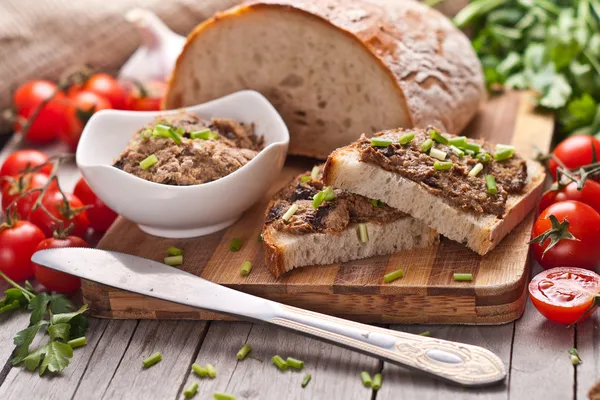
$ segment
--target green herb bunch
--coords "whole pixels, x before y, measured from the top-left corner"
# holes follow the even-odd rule
[[[460,28],[471,27],[473,31],[472,44],[482,63],[487,87],[490,92],[500,91],[504,88],[533,89],[538,95],[536,101],[538,106],[553,111],[557,116],[562,136],[577,133],[600,135],[600,0],[474,0],[456,15],[454,22]]]

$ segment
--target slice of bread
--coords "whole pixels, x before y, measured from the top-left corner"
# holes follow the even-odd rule
[[[484,255],[496,246],[536,205],[542,192],[545,173],[541,165],[533,161],[527,161],[527,182],[522,194],[508,196],[504,215],[500,217],[490,214],[479,214],[461,209],[449,203],[442,197],[436,196],[426,189],[423,184],[408,179],[397,173],[385,170],[377,165],[360,161],[360,154],[358,149],[351,145],[334,151],[328,158],[323,175],[323,182],[328,185],[371,198],[379,199],[392,207],[411,215],[448,238],[464,244],[480,255]]]

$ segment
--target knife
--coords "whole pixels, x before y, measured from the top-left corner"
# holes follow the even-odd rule
[[[264,322],[295,331],[411,369],[421,371],[452,383],[470,387],[488,385],[504,380],[506,372],[503,362],[493,353],[480,347],[376,327],[297,308],[257,297],[216,284],[186,272],[149,259],[122,253],[88,248],[61,248],[38,251],[32,257],[32,261],[50,268],[109,286],[172,302],[226,314],[255,322]]]

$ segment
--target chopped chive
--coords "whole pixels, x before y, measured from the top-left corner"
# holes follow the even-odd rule
[[[444,161],[447,155],[447,153],[436,148],[431,148],[429,155],[432,157],[437,159],[441,161]]]
[[[464,136],[459,136],[457,137],[453,137],[448,139],[448,143],[451,145],[453,145],[460,148],[465,147],[467,144],[467,138]]]
[[[301,183],[305,183],[311,180],[311,176],[309,175],[305,175],[300,178]]]
[[[325,196],[324,200],[327,201],[331,201],[335,199],[336,197],[336,196],[332,188],[331,187],[327,187],[325,190],[324,188]]]
[[[156,352],[143,360],[143,367],[148,368],[156,364],[162,360],[162,355],[160,352]]]
[[[153,132],[152,129],[148,128],[146,128],[140,131],[140,136],[143,140],[147,140],[151,137]]]
[[[198,139],[207,140],[212,139],[216,140],[219,136],[217,134],[213,133],[211,129],[210,128],[206,128],[201,130],[191,132],[190,134],[190,138],[193,139]]]
[[[78,337],[80,338],[73,339],[68,341],[67,344],[73,349],[81,347],[86,345],[87,343],[86,337]]]
[[[506,160],[510,158],[514,155],[515,149],[506,148],[495,152],[493,158],[497,161],[501,161]]]
[[[140,167],[146,170],[147,169],[148,169],[158,162],[159,161],[156,155],[155,154],[151,154],[139,163]]]
[[[314,166],[311,171],[310,177],[314,180],[318,180],[319,175],[320,171],[320,167],[318,166]]]
[[[421,144],[421,148],[423,152],[425,152],[429,151],[432,147],[434,143],[432,139],[427,139]]]
[[[297,204],[292,204],[284,214],[282,217],[283,220],[287,222],[297,211],[299,207],[298,206]]]
[[[487,186],[487,192],[490,194],[496,194],[497,192],[496,180],[495,179],[493,175],[486,175],[485,178]]]
[[[476,153],[472,150],[466,149],[464,149],[465,154],[469,155],[470,156],[474,156],[475,154]]]
[[[244,344],[241,349],[237,352],[236,357],[238,360],[242,360],[249,354],[252,349],[250,345],[248,344]]]
[[[170,266],[175,266],[183,264],[183,256],[181,255],[177,255],[179,256],[173,256],[165,257],[164,259],[164,263]]]
[[[430,331],[425,331],[418,334],[420,336],[425,336],[429,337],[430,335]]]
[[[392,139],[377,137],[373,137],[371,140],[371,145],[374,147],[387,147],[393,143]]]
[[[278,355],[276,355],[272,357],[272,361],[280,370],[284,371],[288,369],[288,366],[285,360],[283,360],[283,358]]]
[[[399,142],[401,145],[405,145],[409,143],[413,140],[415,136],[414,133],[410,132],[400,136],[399,141]]]
[[[570,358],[571,362],[574,366],[577,365],[578,365],[582,363],[582,361],[579,356],[578,352],[576,348],[572,348],[568,351],[570,355]]]
[[[369,388],[372,387],[372,380],[368,372],[366,371],[364,371],[360,373],[360,376],[364,386]]]
[[[177,256],[182,255],[184,254],[183,250],[173,246],[170,246],[167,251],[168,255],[171,256]]]
[[[481,152],[480,151],[481,148],[479,144],[473,143],[468,142],[462,147],[466,150],[464,151],[468,150],[472,151],[475,153]]]
[[[250,274],[252,267],[252,263],[248,261],[244,261],[246,262],[243,262],[240,270],[240,274],[243,276],[247,276]]]
[[[362,243],[365,243],[369,241],[368,233],[366,224],[364,223],[360,223],[359,222],[358,227],[359,238]]]
[[[430,129],[429,134],[430,138],[439,143],[443,144],[448,145],[449,142],[447,138],[441,134],[441,133],[434,129]]]
[[[434,164],[434,169],[440,171],[449,170],[453,167],[453,163],[451,162],[435,161]]]
[[[384,275],[383,279],[385,283],[390,283],[394,281],[403,277],[404,273],[402,269],[399,269]]]
[[[469,171],[468,176],[471,177],[476,177],[483,169],[483,164],[479,163],[478,163]]]
[[[473,279],[473,277],[471,273],[454,273],[453,275],[453,279],[456,281],[472,281]]]
[[[378,373],[374,375],[372,384],[372,388],[374,391],[378,391],[381,387],[382,383],[382,374]]]
[[[204,377],[208,376],[208,372],[206,368],[203,367],[196,363],[194,363],[191,368],[193,372],[197,374],[200,377]]]
[[[489,153],[482,153],[484,152],[477,154],[476,158],[480,160],[482,163],[486,163],[490,161],[491,159],[491,157]]]
[[[186,132],[184,128],[183,127],[179,127],[175,129],[175,132],[180,136],[184,136]]]
[[[197,393],[198,387],[199,387],[198,383],[195,382],[193,383],[185,389],[183,393],[186,398],[190,398],[194,397]]]
[[[158,123],[160,124],[155,125],[153,132],[153,136],[168,138],[170,137],[169,131],[171,127],[167,125]]]
[[[321,191],[314,195],[313,200],[313,208],[317,208],[325,201],[326,193],[323,191]]]
[[[379,200],[375,199],[371,199],[371,204],[375,207],[381,207],[385,206],[385,203]]]
[[[306,374],[301,384],[302,388],[305,388],[308,384],[310,381],[312,377],[310,374]]]
[[[178,145],[182,143],[182,140],[180,136],[175,130],[171,128],[169,131],[169,135],[172,140]]]
[[[213,399],[216,400],[236,400],[236,397],[233,395],[221,392],[215,392],[213,395]]]
[[[238,238],[232,238],[229,247],[230,252],[238,252],[241,248],[243,243],[242,239]]]
[[[302,369],[304,366],[304,361],[296,359],[291,357],[287,357],[286,362],[287,365],[292,368],[297,369]]]
[[[212,379],[216,378],[217,374],[217,372],[213,365],[209,363],[207,363],[205,367],[206,368],[208,377]]]
[[[503,150],[508,149],[515,151],[516,150],[515,146],[502,144],[496,144],[496,150],[499,151]]]
[[[450,145],[449,147],[452,152],[460,158],[462,158],[464,155],[464,151],[463,151],[457,147],[453,145]]]

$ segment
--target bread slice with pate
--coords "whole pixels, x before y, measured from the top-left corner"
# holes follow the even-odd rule
[[[397,210],[376,200],[337,189],[332,189],[324,186],[320,179],[322,168],[316,167],[312,173],[305,173],[293,179],[291,183],[276,194],[267,209],[262,235],[268,269],[276,278],[295,268],[310,265],[343,262],[396,252],[407,249],[430,246],[438,240],[438,234],[424,224]]]
[[[395,209],[406,213],[419,220],[448,238],[465,244],[480,255],[484,255],[495,247],[535,206],[542,192],[545,172],[539,163],[521,158],[512,146],[494,145],[486,142],[441,133],[437,128],[404,130],[400,129],[381,131],[370,139],[364,136],[350,145],[338,149],[329,156],[323,174],[323,183],[355,194],[379,199]]]

